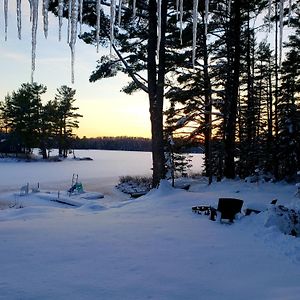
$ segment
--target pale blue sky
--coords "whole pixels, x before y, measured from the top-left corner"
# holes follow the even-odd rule
[[[41,13],[38,31],[38,40],[36,58],[36,69],[34,77],[35,81],[48,86],[48,93],[42,98],[46,101],[53,98],[57,87],[65,84],[77,90],[76,103],[80,108],[80,113],[84,115],[80,122],[80,128],[77,132],[79,136],[114,136],[118,135],[139,136],[150,137],[150,127],[147,95],[141,92],[130,96],[120,92],[121,89],[129,79],[124,75],[92,83],[88,81],[91,72],[95,69],[96,61],[103,53],[108,54],[110,49],[100,49],[101,53],[96,53],[95,47],[85,44],[77,39],[76,48],[75,79],[75,85],[71,84],[70,50],[66,40],[66,29],[67,21],[64,20],[62,41],[58,43],[58,19],[49,14],[49,29],[48,40],[44,39]],[[0,91],[1,100],[8,93],[19,88],[21,84],[31,80],[31,26],[28,13],[28,1],[22,1],[22,41],[18,40],[17,35],[15,1],[9,1],[8,40],[5,42],[4,25],[3,0],[0,5],[0,66],[1,70]]]

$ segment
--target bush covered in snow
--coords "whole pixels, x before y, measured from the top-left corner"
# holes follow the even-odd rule
[[[252,175],[245,178],[245,182],[253,183],[257,183],[272,182],[274,181],[274,176],[272,174],[264,172],[265,171],[257,168]]]
[[[130,194],[137,193],[141,193],[148,192],[151,188],[152,183],[152,179],[151,177],[141,176],[121,176],[119,179],[119,183],[116,187],[124,193]]]
[[[282,205],[275,206],[274,204],[268,211],[268,215],[267,220],[265,224],[265,226],[269,227],[274,226],[278,227],[281,232],[295,236],[300,236],[300,211],[292,209],[290,209]]]

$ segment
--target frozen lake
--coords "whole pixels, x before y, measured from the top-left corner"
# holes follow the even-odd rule
[[[80,179],[89,189],[97,191],[107,185],[116,184],[120,176],[130,175],[151,176],[151,168],[152,164],[151,157],[151,153],[146,152],[113,151],[101,150],[75,150],[76,157],[91,157],[93,161],[82,161],[71,159],[67,159],[61,162],[49,162],[45,161],[29,162],[0,161],[0,166],[1,170],[0,177],[0,191],[14,189],[27,183],[33,184],[40,183],[41,187],[54,188],[62,188],[71,184],[72,174],[78,174]],[[192,162],[193,166],[191,172],[200,172],[202,168],[202,154],[193,154]]]

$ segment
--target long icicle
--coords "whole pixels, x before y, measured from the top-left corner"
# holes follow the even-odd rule
[[[74,0],[69,0],[68,3],[68,20],[67,35],[67,42],[70,43],[71,30],[71,26],[72,12],[72,1]]]
[[[229,20],[231,17],[231,12],[232,0],[228,0],[228,14]]]
[[[269,0],[268,3],[268,18],[269,30],[270,32],[271,26],[271,16],[272,4],[272,0]]]
[[[205,0],[205,16],[204,20],[205,24],[205,35],[207,35],[208,26],[208,22],[209,8],[209,0]]]
[[[99,51],[100,35],[100,23],[101,7],[101,0],[97,0],[96,7],[97,22],[96,25],[96,42],[97,54]]]
[[[292,0],[289,0],[289,4],[288,19],[288,25],[290,25],[291,16],[292,10]]]
[[[64,4],[64,0],[59,0],[58,3],[58,12],[59,28],[59,41],[61,41],[61,32],[62,28],[63,12]]]
[[[180,42],[182,46],[182,39],[183,23],[183,0],[180,0]]]
[[[157,16],[158,20],[157,25],[157,58],[159,61],[159,54],[161,38],[161,0],[157,0]]]
[[[35,0],[28,0],[30,7],[30,23],[32,21],[33,7],[32,8],[33,4],[31,3]]]
[[[33,84],[34,78],[35,65],[36,57],[36,50],[37,34],[38,20],[38,16],[39,0],[31,0],[32,8],[32,42],[31,40],[32,46],[32,55],[31,74],[31,81]]]
[[[78,0],[71,0],[71,8],[70,27],[70,40],[69,44],[71,51],[71,80],[73,84],[74,82],[74,74],[75,54],[75,47],[77,36],[77,32],[78,12]]]
[[[7,37],[8,21],[8,0],[4,0],[4,12],[5,28],[5,41],[7,41]]]
[[[179,12],[179,0],[176,0],[176,19],[178,22]]]
[[[136,0],[133,0],[133,18],[137,17],[136,16]],[[113,1],[114,0],[112,0],[112,1]]]
[[[279,31],[280,29],[279,36],[279,67],[281,67],[282,57],[283,38],[283,25],[284,7],[284,0],[280,0],[279,7]]]
[[[122,0],[119,0],[118,9],[118,25],[120,28],[121,24],[122,12]]]
[[[21,34],[22,26],[21,11],[21,0],[17,0],[17,23],[18,37],[20,41],[21,39]]]
[[[232,0],[228,0],[228,17],[230,20],[231,16],[231,12]]]
[[[116,6],[115,4],[115,0],[111,0],[110,13],[110,57],[112,57],[112,46],[114,43],[114,32],[115,16],[115,10]]]
[[[45,38],[49,37],[48,36],[48,12],[49,4],[49,0],[43,0],[43,10],[42,8],[43,16],[44,33]]]
[[[79,31],[80,35],[82,34],[82,30],[83,16],[83,0],[79,0],[79,19],[80,27]]]
[[[192,51],[192,63],[193,67],[195,66],[196,50],[197,32],[198,14],[198,0],[193,0],[193,34]]]

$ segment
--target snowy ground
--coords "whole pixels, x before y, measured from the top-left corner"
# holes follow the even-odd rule
[[[298,206],[298,198],[294,197],[295,187],[287,184],[253,184],[236,181],[227,181],[216,183],[209,187],[204,183],[193,183],[190,192],[172,188],[164,182],[160,188],[140,198],[133,200],[115,190],[113,186],[116,182],[116,174],[106,173],[104,184],[97,184],[96,167],[90,163],[91,177],[80,171],[85,185],[92,187],[93,192],[104,193],[104,199],[89,199],[81,206],[73,208],[53,202],[30,193],[20,200],[23,208],[0,209],[0,299],[100,299],[119,300],[166,299],[171,300],[180,299],[203,300],[218,299],[300,299],[300,239],[281,234],[276,227],[264,227],[267,213],[262,213],[241,218],[232,225],[228,225],[210,221],[207,217],[195,214],[190,210],[193,205],[216,204],[219,197],[233,197],[245,200],[244,207],[259,204],[266,207],[274,197],[282,204]],[[10,168],[1,163],[0,203],[10,202],[19,199],[19,192],[7,178],[21,178],[20,173],[25,172],[23,163],[11,163]],[[61,166],[69,163],[63,162],[55,177],[51,170],[56,163],[45,164],[34,171],[34,163],[26,164],[28,181],[34,181],[38,173],[53,180],[43,181],[44,191],[55,191],[56,183],[63,186]],[[131,161],[128,165],[136,165]]]

